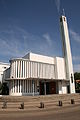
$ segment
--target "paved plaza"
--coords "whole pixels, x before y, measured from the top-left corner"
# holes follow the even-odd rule
[[[12,111],[8,110],[10,111],[6,110],[0,111],[0,120],[80,120],[80,105],[72,105],[74,106],[61,107],[54,109],[47,109],[49,110],[45,109],[41,109],[37,111],[33,111],[29,110],[31,111],[23,110],[17,110],[19,111],[15,110],[15,111],[10,110]]]

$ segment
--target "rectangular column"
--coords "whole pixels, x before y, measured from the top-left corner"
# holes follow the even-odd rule
[[[10,81],[9,84],[9,94],[13,93],[12,92],[12,83],[11,85],[12,81]]]
[[[17,87],[16,89],[17,81],[15,79],[15,94],[17,91]]]
[[[26,79],[25,81],[25,94],[26,92]]]
[[[28,90],[28,81],[30,80],[27,80],[27,93],[29,93]]]
[[[37,81],[35,79],[35,94],[37,91],[36,92],[37,85]]]
[[[15,92],[15,79],[14,81],[14,94]]]
[[[24,94],[24,80],[22,80],[22,86],[23,84],[22,90]]]
[[[22,78],[22,60],[21,63],[21,73],[20,77]]]
[[[34,95],[34,80],[32,80],[32,84],[33,92],[33,97]]]
[[[19,92],[19,79],[18,81],[18,94]]]
[[[24,60],[23,63],[23,72],[22,70],[23,74],[23,79],[24,77]]]
[[[30,79],[28,82],[29,84],[28,88],[29,90],[29,94],[30,92]]]
[[[14,79],[16,77],[15,72],[16,71],[15,68],[15,60],[13,64],[14,65],[13,69],[13,73]]]
[[[14,79],[13,81],[13,94],[14,92]]]
[[[17,60],[15,66],[16,64],[16,79],[17,77]]]
[[[31,94],[32,92],[32,79],[31,81]]]
[[[20,61],[18,61],[18,78],[20,78],[19,73],[20,75]]]
[[[21,79],[20,81],[20,94],[21,92]]]
[[[44,82],[44,90],[46,96],[46,82]]]
[[[25,79],[26,77],[26,60],[25,63],[25,67],[24,65],[25,69]]]

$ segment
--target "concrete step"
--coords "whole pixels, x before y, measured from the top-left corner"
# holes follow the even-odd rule
[[[19,109],[22,102],[24,102],[24,108],[27,109],[38,109],[40,106],[40,102],[43,102],[46,108],[53,108],[57,106],[58,106],[59,102],[59,100],[62,100],[64,106],[65,105],[70,105],[71,103],[71,99],[75,99],[74,100],[76,104],[80,104],[80,94],[74,94],[70,95],[53,95],[39,96],[33,96],[35,97],[31,96],[30,96],[14,97],[16,96],[12,97],[14,96],[10,97],[12,96],[4,96],[0,97],[0,108],[1,110],[3,106],[3,102],[6,101],[7,101],[7,109]]]
[[[24,107],[27,108],[31,108],[35,107],[35,108],[40,106],[40,102],[30,103],[32,102],[26,103],[24,101]],[[16,103],[12,102],[7,102],[7,108],[19,108],[21,104],[21,102],[14,102]],[[52,102],[50,101],[51,102],[47,101],[49,102],[44,102],[44,104],[47,108],[48,105],[48,107],[57,106],[59,102],[59,101]],[[71,101],[62,101],[64,105],[68,104],[69,106],[71,103]],[[74,102],[77,104],[80,104],[80,99]],[[4,103],[0,102],[0,106],[2,109],[3,104]]]
[[[10,101],[15,101],[13,102],[21,101],[19,102],[25,101],[23,102],[28,101],[26,102],[32,101],[32,102],[37,100],[41,101],[42,100],[46,101],[47,100],[53,100],[62,99],[60,100],[65,99],[65,100],[68,99],[73,99],[74,98],[75,99],[80,98],[80,95],[62,95],[64,96],[60,95],[51,95],[53,96],[49,95],[51,96],[47,95],[49,96],[38,96],[32,97],[26,96],[22,97],[18,97],[4,96],[0,97],[0,101],[5,101],[3,100]]]

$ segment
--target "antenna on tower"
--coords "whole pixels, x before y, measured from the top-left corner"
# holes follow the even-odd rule
[[[63,7],[62,13],[65,17],[65,11]]]

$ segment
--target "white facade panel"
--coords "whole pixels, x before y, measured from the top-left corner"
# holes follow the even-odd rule
[[[12,61],[11,64],[11,76],[9,77],[14,78],[18,78],[16,79],[20,78],[24,78],[22,79],[27,78],[41,78],[46,79],[44,78],[49,79],[55,79],[55,70],[54,72],[55,68],[54,70],[55,65],[49,64],[45,63],[47,64],[38,62],[23,60],[24,61],[20,60],[14,60],[16,61]]]
[[[58,93],[61,94],[62,94],[62,82],[60,80],[58,83]]]
[[[26,62],[26,68],[27,72],[26,70],[27,76],[26,76],[28,79],[28,62]]]
[[[29,58],[29,60],[33,61],[37,60],[35,61],[45,63],[54,64],[54,58],[52,57],[45,56],[32,53],[27,54],[30,56],[26,58]]]
[[[65,81],[59,81],[58,83],[58,87],[59,91],[58,89],[59,93],[60,94],[67,94],[67,86]]]
[[[67,87],[65,82],[63,82],[62,90],[63,92],[61,93],[66,94],[67,94]]]
[[[0,62],[0,82],[2,83],[3,82],[5,77],[9,75],[5,75],[4,72],[5,71],[10,67],[10,64],[6,63]],[[8,72],[7,71],[7,73],[8,73]],[[10,72],[9,71],[9,73],[10,73]]]
[[[30,66],[31,76],[29,77],[33,78],[33,64],[34,63],[30,62]]]
[[[56,57],[56,61],[57,73],[57,79],[66,79],[65,68],[65,66],[64,59],[59,57]]]

